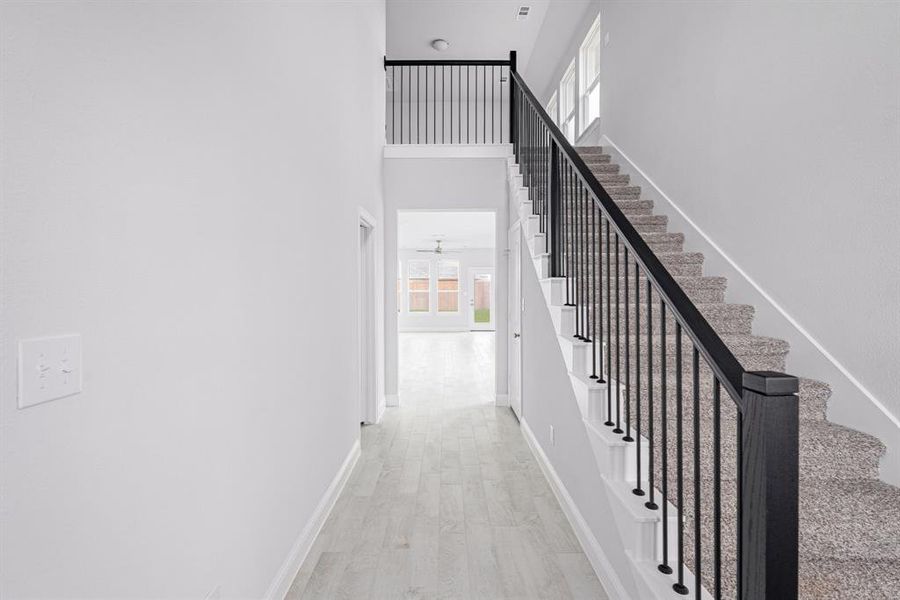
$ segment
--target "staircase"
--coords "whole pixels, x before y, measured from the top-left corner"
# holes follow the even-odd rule
[[[737,500],[739,415],[707,364],[693,355],[694,345],[669,313],[663,318],[664,304],[637,265],[627,273],[628,251],[580,187],[567,185],[565,173],[560,188],[556,230],[548,222],[546,181],[525,187],[520,164],[510,158],[511,192],[523,223],[523,231],[557,331],[575,393],[610,497],[642,598],[682,597],[739,598]],[[900,598],[900,490],[878,480],[878,462],[884,447],[874,437],[826,421],[825,410],[831,391],[826,383],[800,378],[799,383],[799,597],[813,599]],[[732,353],[747,371],[783,371],[789,347],[785,341],[752,334],[753,306],[725,303],[726,279],[703,274],[703,254],[684,251],[684,234],[668,231],[666,216],[653,214],[653,205],[599,146],[576,149],[589,170]],[[553,156],[532,147],[541,170],[553,168]],[[553,257],[547,240],[555,235],[563,241],[557,244],[557,277],[551,277]],[[682,511],[677,510],[677,462],[681,462]],[[716,429],[720,440],[714,445],[708,433]],[[677,514],[683,515],[680,542]]]
[[[900,599],[900,490],[878,480],[878,461],[885,448],[876,438],[827,421],[828,384],[783,373],[789,348],[785,341],[753,334],[754,306],[725,302],[726,279],[703,273],[704,254],[685,250],[683,233],[668,231],[668,221],[601,147],[572,148],[517,72],[515,51],[503,60],[384,60],[391,96],[386,115],[386,140],[391,144],[512,144],[509,171],[511,213],[518,213],[579,409],[591,445],[620,540],[604,540],[628,558],[638,598],[839,599]]]

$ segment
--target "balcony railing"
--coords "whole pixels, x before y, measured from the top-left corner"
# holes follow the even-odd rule
[[[385,60],[387,89],[386,142],[390,144],[498,144],[510,142],[510,60]]]

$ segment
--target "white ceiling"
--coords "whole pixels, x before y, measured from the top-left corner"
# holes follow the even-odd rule
[[[434,249],[436,239],[442,239],[442,248],[451,249],[476,248],[494,248],[495,231],[494,212],[400,211],[398,215],[398,249]]]
[[[517,50],[518,69],[523,72],[527,66],[550,0],[387,0],[387,58],[395,59],[506,59],[510,50]],[[450,42],[450,48],[443,52],[437,52],[429,46],[435,38],[442,38]],[[517,21],[518,8],[524,5],[531,7],[528,19]]]

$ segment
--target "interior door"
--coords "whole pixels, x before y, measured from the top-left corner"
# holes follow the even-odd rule
[[[508,238],[509,242],[508,295],[508,333],[509,337],[508,352],[509,359],[508,376],[508,389],[510,405],[517,418],[522,419],[521,362],[521,238],[519,225],[517,222],[509,231]]]
[[[468,274],[469,290],[469,326],[472,331],[492,331],[496,329],[494,320],[495,272],[493,267],[471,267]]]

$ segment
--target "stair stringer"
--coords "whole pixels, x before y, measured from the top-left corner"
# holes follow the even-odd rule
[[[557,341],[569,373],[569,377],[603,484],[605,494],[611,508],[638,593],[637,598],[671,600],[685,598],[673,590],[675,576],[663,574],[657,568],[662,559],[663,524],[660,510],[649,510],[644,505],[648,496],[638,496],[631,491],[636,488],[637,466],[633,445],[640,442],[644,448],[650,447],[647,439],[632,432],[636,442],[627,442],[603,423],[607,421],[607,389],[616,394],[616,381],[608,377],[608,383],[599,383],[590,377],[589,367],[594,359],[592,345],[574,338],[575,307],[565,305],[565,278],[551,278],[545,233],[540,232],[539,217],[533,214],[533,203],[514,157],[508,157],[508,175],[511,222],[518,216],[534,269],[540,282],[545,302],[557,334]],[[676,555],[677,523],[676,508],[669,502],[667,522],[670,558]],[[685,583],[691,584],[694,580],[694,574],[685,565],[684,570]],[[711,600],[712,596],[704,586],[702,593],[703,600]],[[641,473],[647,473],[649,465],[642,460]],[[649,483],[644,479],[641,487],[647,491]],[[624,395],[624,386],[619,386],[619,393]],[[649,452],[642,452],[644,458]]]

